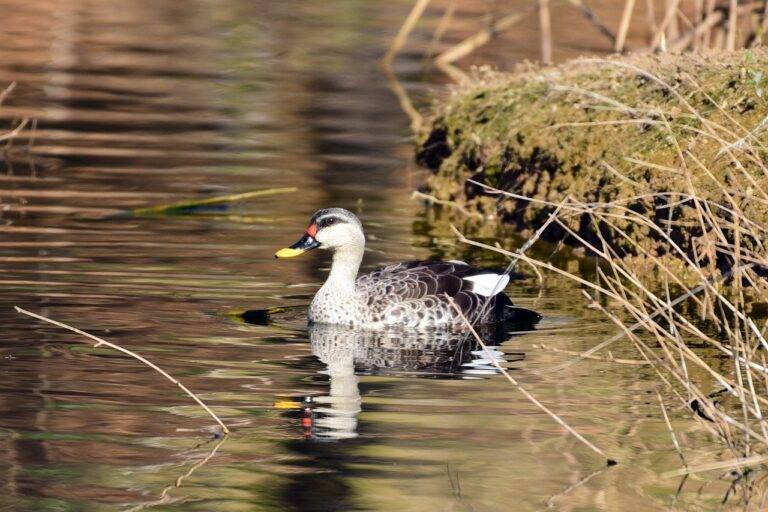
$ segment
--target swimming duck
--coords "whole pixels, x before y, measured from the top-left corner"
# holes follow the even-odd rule
[[[365,238],[362,224],[354,214],[340,207],[318,210],[311,218],[306,231],[299,241],[275,254],[276,259],[294,257],[316,248],[332,250],[333,261],[327,280],[315,295],[309,308],[308,317],[310,323],[333,324],[370,329],[384,329],[394,327],[421,328],[460,328],[465,324],[448,300],[450,296],[467,318],[477,325],[520,320],[531,325],[541,318],[536,312],[513,307],[512,301],[503,291],[510,279],[509,275],[499,270],[478,268],[459,261],[412,261],[394,264],[368,274],[357,277],[364,252]]]

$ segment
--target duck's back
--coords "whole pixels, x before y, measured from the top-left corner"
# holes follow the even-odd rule
[[[360,324],[369,327],[381,327],[399,325],[410,327],[445,327],[462,325],[463,321],[451,305],[448,296],[452,299],[468,320],[475,324],[493,323],[508,320],[514,313],[511,300],[502,292],[511,277],[503,271],[473,267],[462,262],[450,261],[411,261],[388,266],[358,278],[355,287],[360,303]]]

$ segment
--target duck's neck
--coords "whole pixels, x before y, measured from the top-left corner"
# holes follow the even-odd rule
[[[338,292],[354,292],[355,281],[362,259],[364,250],[363,247],[351,246],[349,247],[341,247],[334,252],[331,270],[324,286],[327,289],[332,289]]]

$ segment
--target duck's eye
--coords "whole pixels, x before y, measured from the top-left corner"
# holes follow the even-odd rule
[[[335,224],[337,219],[333,218],[330,218],[326,220],[326,225],[331,225]]]

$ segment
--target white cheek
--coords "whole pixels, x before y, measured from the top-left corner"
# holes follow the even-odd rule
[[[328,246],[336,246],[348,244],[353,240],[353,235],[343,226],[331,226],[323,229],[318,233],[317,240],[322,244]]]

